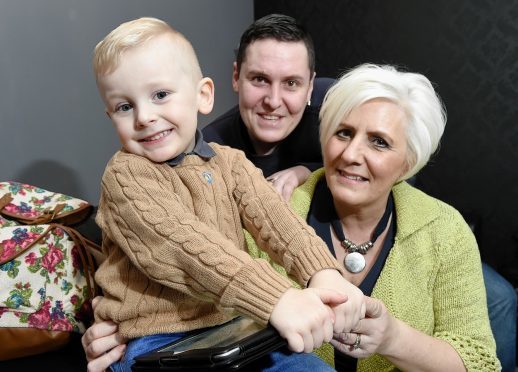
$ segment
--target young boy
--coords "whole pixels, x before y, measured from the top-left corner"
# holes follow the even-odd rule
[[[97,270],[96,279],[103,289],[104,297],[96,307],[95,314],[98,320],[110,319],[118,323],[120,333],[130,339],[124,358],[111,368],[129,371],[134,357],[184,336],[185,332],[221,324],[241,314],[264,324],[269,322],[287,339],[290,350],[309,352],[331,338],[334,332],[350,331],[363,315],[363,296],[359,290],[342,278],[337,264],[322,241],[288,206],[240,151],[204,141],[197,127],[197,113],[208,114],[213,106],[214,85],[210,78],[203,77],[193,48],[185,37],[160,20],[152,18],[141,18],[121,25],[105,37],[95,48],[93,64],[99,91],[123,147],[109,162],[103,175],[101,197],[96,221],[103,231],[103,252],[106,258]],[[262,247],[300,283],[306,286],[311,279],[311,288],[300,290],[291,287],[290,281],[278,273],[265,261],[252,259],[247,253],[242,227],[247,229]],[[293,354],[273,353],[271,370],[309,368],[326,371],[327,365],[312,354]]]

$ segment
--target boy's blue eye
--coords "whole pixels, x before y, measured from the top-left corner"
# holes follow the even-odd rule
[[[125,112],[129,111],[133,108],[132,107],[130,104],[126,103],[124,104],[119,105],[116,107],[116,111]]]
[[[165,98],[169,95],[169,93],[165,91],[160,91],[156,93],[155,96],[157,99],[161,100]]]

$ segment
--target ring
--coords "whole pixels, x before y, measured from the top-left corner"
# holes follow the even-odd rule
[[[353,345],[353,350],[355,350],[359,348],[360,348],[361,338],[361,334],[358,333],[356,337],[355,343]]]

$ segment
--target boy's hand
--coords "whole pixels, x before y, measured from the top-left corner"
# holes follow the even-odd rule
[[[86,330],[81,339],[82,344],[88,363],[87,368],[88,372],[99,372],[104,371],[113,363],[121,359],[126,347],[127,340],[117,333],[118,327],[114,322],[108,321],[104,321],[99,323],[95,323]],[[102,297],[98,296],[93,299],[92,306],[94,309]]]
[[[283,294],[274,308],[270,317],[270,323],[288,343],[289,349],[295,352],[310,352],[321,345],[324,342],[329,342],[333,336],[333,329],[334,315],[330,307],[338,305],[346,302],[348,297],[334,290],[315,288],[300,289],[290,288]]]
[[[365,317],[365,301],[364,296],[361,290],[346,280],[337,270],[331,269],[326,269],[318,272],[312,276],[308,288],[325,288],[334,290],[347,295],[348,299],[346,303],[336,305],[332,307],[335,315],[334,332],[337,333],[349,332],[356,327],[359,321]]]

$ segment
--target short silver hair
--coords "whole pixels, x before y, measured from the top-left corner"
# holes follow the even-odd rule
[[[422,74],[400,71],[393,66],[389,65],[362,64],[350,70],[342,76],[337,81],[327,92],[320,113],[320,139],[322,147],[324,147],[344,118],[348,116],[353,109],[368,101],[378,98],[386,99],[400,106],[407,117],[406,130],[408,150],[407,157],[408,171],[399,180],[409,179],[425,166],[438,147],[446,124],[446,111],[440,98],[435,91],[431,82]]]

